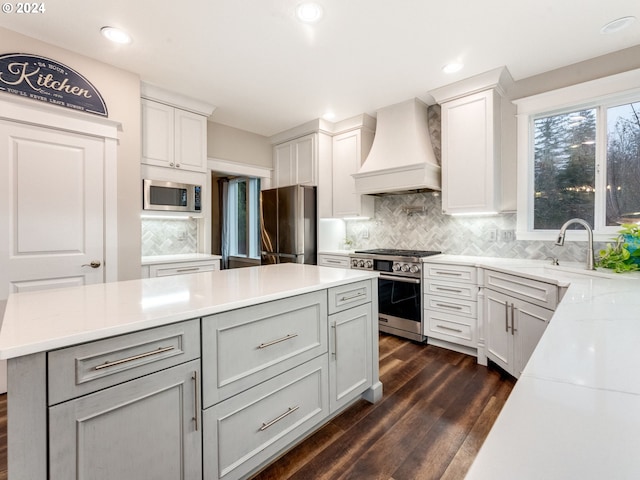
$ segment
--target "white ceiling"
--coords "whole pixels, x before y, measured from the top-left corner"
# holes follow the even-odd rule
[[[26,15],[0,14],[1,26],[139,74],[142,80],[216,105],[213,121],[269,136],[318,117],[331,109],[336,121],[365,112],[372,114],[379,108],[414,97],[426,99],[429,90],[506,64],[515,80],[635,45],[640,44],[640,1],[626,0],[319,0],[325,11],[324,19],[312,26],[299,23],[293,15],[299,0],[195,0],[179,1],[145,0],[45,0],[46,13]],[[133,43],[127,46],[110,45],[98,32],[103,25],[122,27],[133,36]],[[604,23],[630,14],[639,18],[631,27],[614,35],[599,34]],[[448,76],[441,71],[444,64],[459,59],[466,65],[461,72]]]

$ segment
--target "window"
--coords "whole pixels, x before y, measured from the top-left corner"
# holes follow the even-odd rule
[[[572,218],[582,218],[592,225],[598,240],[609,240],[623,223],[640,220],[640,126],[640,91],[616,94],[616,81],[595,81],[516,101],[518,108],[519,175],[518,186],[518,239],[552,240],[564,222]],[[640,71],[620,75],[627,77],[620,85],[637,83],[640,78]],[[574,239],[582,238],[584,232],[576,233]],[[597,95],[608,89],[607,95]],[[558,103],[566,106],[558,109]]]
[[[259,202],[260,180],[256,178],[236,178],[229,181],[228,196],[229,236],[229,255],[234,256],[259,258]]]
[[[594,226],[596,145],[596,109],[589,109],[538,118],[534,120],[534,230],[559,229],[565,221],[571,218],[581,218]]]

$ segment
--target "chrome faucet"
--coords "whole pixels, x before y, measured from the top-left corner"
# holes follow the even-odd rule
[[[587,270],[594,270],[594,260],[593,237],[593,233],[592,229],[588,223],[584,220],[579,218],[575,218],[569,220],[562,225],[555,244],[559,246],[563,246],[565,238],[566,230],[568,226],[575,223],[583,226],[587,230],[588,238],[588,249],[587,253],[586,266]]]

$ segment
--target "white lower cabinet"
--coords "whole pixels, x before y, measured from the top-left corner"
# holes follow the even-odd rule
[[[198,403],[199,360],[195,360],[162,371],[53,406],[49,408],[49,480],[87,479],[98,480],[138,480],[143,479],[166,480],[182,479],[189,480],[201,479],[201,438],[200,413]]]
[[[478,291],[477,276],[477,267],[470,265],[452,265],[433,263],[424,263],[423,267],[424,291],[424,333],[428,338],[429,343],[470,354],[476,355],[478,350],[477,311],[477,295]]]
[[[362,396],[374,384],[374,359],[374,316],[373,311],[374,283],[367,280],[210,316],[202,319],[203,421],[203,478],[209,480],[246,478],[329,417]],[[370,401],[378,400],[373,393]]]
[[[349,403],[372,385],[372,357],[371,353],[372,323],[371,302],[331,315],[329,319],[332,338],[330,342],[331,347],[329,359],[330,373],[330,406],[332,413]]]
[[[342,254],[332,253],[330,254],[318,253],[317,258],[317,264],[320,266],[324,266],[336,268],[343,268],[350,269],[350,259],[348,254]]]
[[[268,460],[324,419],[329,413],[327,357],[320,356],[205,410],[203,414],[204,427],[204,480],[242,478]]]
[[[484,315],[487,358],[518,379],[543,334],[554,311],[490,289],[486,289],[484,295]]]
[[[177,262],[160,263],[142,266],[142,278],[149,278],[205,272],[220,270],[220,259],[213,259],[211,260],[204,260]]]

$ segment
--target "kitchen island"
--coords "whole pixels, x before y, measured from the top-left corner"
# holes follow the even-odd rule
[[[10,295],[0,335],[0,358],[8,359],[8,467],[11,480],[88,478],[185,479],[242,478],[253,473],[361,397],[375,403],[383,395],[378,373],[376,274],[306,265],[282,264]]]

